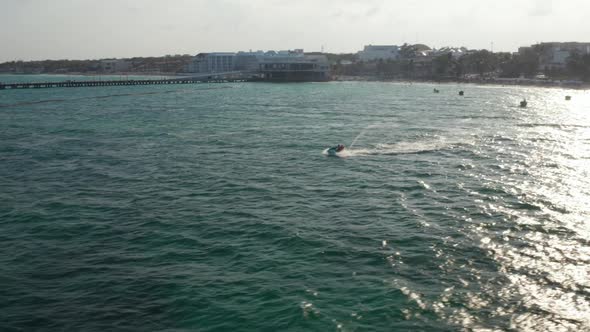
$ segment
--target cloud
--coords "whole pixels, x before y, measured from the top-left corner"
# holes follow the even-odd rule
[[[370,17],[374,16],[379,13],[381,8],[379,6],[375,6],[368,9],[365,14],[366,17]]]
[[[454,0],[443,2],[439,0],[406,1],[374,0],[167,0],[17,0],[0,0],[0,22],[11,29],[0,29],[0,62],[13,59],[117,57],[210,51],[234,51],[248,49],[276,49],[303,48],[309,50],[320,49],[321,45],[329,45],[328,52],[355,52],[366,44],[398,44],[415,41],[419,36],[419,42],[431,45],[464,45],[471,48],[488,48],[492,39],[498,49],[511,51],[520,46],[543,40],[587,40],[590,33],[590,24],[586,16],[590,9],[590,0],[499,0],[484,2],[469,0]]]
[[[536,16],[538,17],[551,15],[553,11],[552,0],[534,0],[533,8],[531,10],[529,14],[531,16]]]

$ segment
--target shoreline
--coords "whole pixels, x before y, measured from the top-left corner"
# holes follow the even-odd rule
[[[578,90],[590,90],[590,83],[580,82],[562,81],[540,80],[516,78],[482,79],[444,79],[440,80],[430,79],[406,79],[384,78],[373,76],[333,76],[332,80],[326,82],[373,82],[394,83],[409,84],[418,83],[433,84],[482,85],[503,87],[510,86],[536,87],[543,88],[554,88]],[[69,72],[71,73],[0,73],[0,75],[15,76],[38,76],[42,75],[59,77],[63,76],[102,77],[122,77],[126,76],[139,77],[145,77],[150,76],[155,77],[180,78],[188,76],[175,73],[138,73],[134,72],[124,73],[114,73],[96,74]]]
[[[543,88],[555,88],[579,90],[590,90],[590,83],[569,83],[561,81],[546,81],[516,78],[504,79],[452,79],[439,80],[429,79],[392,79],[364,76],[335,76],[332,82],[379,82],[400,83],[404,83],[408,84],[413,83],[442,84],[490,85],[502,87],[511,86],[536,87]]]

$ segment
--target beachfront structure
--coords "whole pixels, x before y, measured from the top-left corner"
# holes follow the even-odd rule
[[[574,42],[545,42],[547,43],[542,43],[532,46],[535,47],[547,48],[551,50],[566,50],[571,52],[575,51],[581,54],[590,54],[590,43]]]
[[[330,68],[328,60],[325,55],[306,55],[303,49],[294,49],[296,50],[242,52],[234,53],[201,53],[194,57],[185,70],[189,73],[212,74],[237,71],[248,74],[253,74],[267,81],[326,81],[330,79]]]
[[[259,72],[263,80],[274,82],[293,82],[316,81],[327,81],[331,79],[330,74],[330,68],[328,60],[325,55],[304,55],[302,50],[297,52],[287,53],[281,53],[263,58],[259,65]]]
[[[191,73],[220,73],[229,72],[234,70],[234,63],[236,55],[235,53],[225,52],[215,52],[211,53],[200,53],[195,56],[192,60],[187,67],[187,71]]]
[[[266,59],[278,57],[282,57],[305,56],[302,49],[295,50],[273,51],[254,51],[233,53],[223,52],[201,53],[197,54],[187,66],[185,70],[189,73],[220,73],[234,71],[258,71],[260,63]]]
[[[550,56],[541,62],[542,69],[557,68],[561,69],[566,68],[567,60],[572,53],[568,50],[559,49],[555,49],[550,52]]]
[[[399,59],[399,47],[395,45],[366,45],[363,50],[358,52],[358,56],[361,61],[389,60],[395,60]]]
[[[534,51],[539,53],[539,69],[541,70],[564,69],[567,64],[567,60],[572,53],[576,52],[582,55],[590,54],[590,43],[570,42],[548,42],[536,44],[529,47],[523,47],[519,48],[519,53],[524,54],[527,52]]]
[[[260,62],[267,54],[263,51],[259,50],[254,52],[250,51],[248,52],[243,52],[241,51],[236,54],[234,65],[234,69],[236,70],[253,72],[258,70],[258,65]]]

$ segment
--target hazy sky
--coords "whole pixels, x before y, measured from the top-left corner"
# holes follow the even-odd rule
[[[490,1],[470,0],[276,0],[0,0],[0,62],[18,59],[27,60],[50,59],[93,59],[111,57],[150,56],[218,51],[285,49],[303,48],[307,51],[319,51],[322,47],[329,52],[356,52],[367,44],[398,44],[419,42],[432,46],[465,46],[471,48],[490,48],[493,41],[495,50],[516,51],[519,46],[542,41],[590,41],[590,0],[494,0]]]

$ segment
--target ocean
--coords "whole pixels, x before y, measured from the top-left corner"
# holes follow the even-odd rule
[[[590,95],[585,91],[523,87],[357,82],[285,84],[252,83],[13,90],[0,91],[0,330],[5,331],[576,331],[590,330]],[[325,155],[326,148],[343,143],[348,148],[339,157]],[[3,75],[1,82],[49,78]],[[517,107],[524,97],[528,100],[528,108]]]

